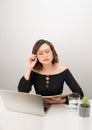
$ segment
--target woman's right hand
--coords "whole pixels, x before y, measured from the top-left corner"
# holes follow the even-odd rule
[[[28,62],[27,68],[32,70],[35,65],[37,61],[37,56],[34,54],[33,54],[29,57]]]
[[[27,67],[26,71],[24,76],[26,80],[29,80],[30,76],[30,74],[37,61],[37,56],[34,54],[32,54],[29,58],[28,60]]]

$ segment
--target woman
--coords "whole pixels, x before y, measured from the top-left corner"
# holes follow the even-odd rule
[[[58,60],[58,56],[53,45],[49,41],[41,39],[42,40],[38,40],[35,44],[32,51],[32,55],[29,57],[27,66],[26,71],[24,75],[20,80],[18,87],[18,91],[23,92],[27,92],[27,93],[31,91],[31,88],[33,84],[36,92],[36,94],[39,94],[43,96],[59,95],[60,94],[63,92],[63,86],[65,81],[67,85],[68,85],[71,91],[79,94],[81,98],[84,96],[83,92],[79,85],[74,78],[70,71],[66,66],[60,65]],[[54,98],[52,98],[50,99],[44,98],[44,103],[67,103],[67,97],[64,98],[58,97]]]

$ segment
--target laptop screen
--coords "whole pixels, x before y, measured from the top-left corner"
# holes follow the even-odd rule
[[[8,90],[0,90],[0,95],[2,99],[4,105],[7,110],[20,112],[27,113],[28,113],[41,116],[45,115],[43,102],[42,100],[42,96],[40,95],[35,95],[27,93],[19,92]]]

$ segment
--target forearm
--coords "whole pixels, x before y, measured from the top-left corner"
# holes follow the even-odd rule
[[[81,99],[84,95],[82,88],[80,86],[73,76],[70,72],[69,70],[67,73],[66,80],[65,80],[67,85],[68,85],[72,92],[74,93],[78,93],[80,96]]]
[[[18,91],[21,92],[26,92],[29,93],[27,92],[31,91],[32,82],[31,84],[28,79],[27,81],[24,76],[20,79],[18,86]]]
[[[26,71],[24,75],[25,79],[28,80],[30,79],[30,74],[37,61],[37,59],[36,55],[31,55],[28,60]]]
[[[43,101],[44,103],[51,104],[62,104],[66,102],[66,98],[56,97],[52,98],[44,98]]]
[[[31,71],[33,70],[29,68],[27,68],[25,74],[24,73],[24,78],[27,80],[29,80]]]

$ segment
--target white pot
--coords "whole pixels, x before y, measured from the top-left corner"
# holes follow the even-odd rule
[[[90,113],[90,107],[85,108],[87,107],[82,107],[80,104],[79,109],[79,115],[83,117],[89,117]]]

